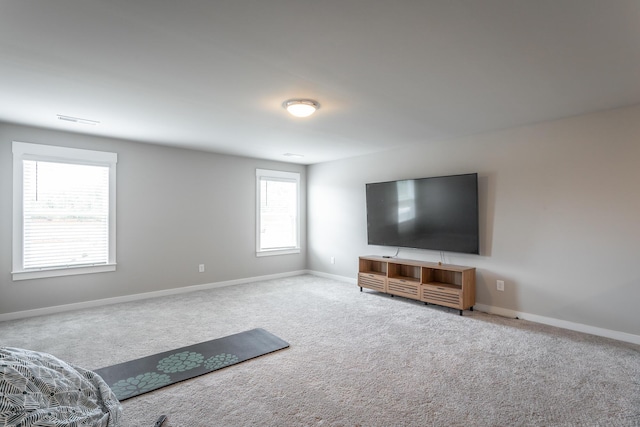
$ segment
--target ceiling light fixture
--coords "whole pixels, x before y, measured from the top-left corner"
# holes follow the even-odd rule
[[[61,120],[77,123],[89,125],[94,125],[94,126],[100,123],[99,121],[68,116],[58,114],[57,117]]]
[[[320,104],[317,101],[308,99],[291,99],[284,102],[283,106],[288,112],[294,116],[299,117],[307,117],[314,113],[318,109],[320,108]]]

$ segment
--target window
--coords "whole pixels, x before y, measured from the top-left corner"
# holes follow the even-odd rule
[[[13,184],[14,188],[13,211],[13,280],[19,280],[110,271],[115,271],[115,202],[117,154],[112,153],[34,144],[13,142]]]
[[[256,169],[257,193],[257,256],[297,253],[300,253],[299,197],[300,173]]]

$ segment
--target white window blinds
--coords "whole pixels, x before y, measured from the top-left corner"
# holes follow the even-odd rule
[[[108,263],[109,235],[108,221],[109,211],[109,167],[29,160],[23,160],[23,190],[24,252],[23,269],[45,268],[100,264]]]

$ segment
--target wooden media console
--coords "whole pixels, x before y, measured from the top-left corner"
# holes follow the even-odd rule
[[[385,293],[422,301],[428,303],[458,309],[461,316],[464,310],[472,310],[475,303],[475,287],[476,273],[475,268],[412,260],[374,256],[359,257],[358,285],[361,289],[366,288]]]

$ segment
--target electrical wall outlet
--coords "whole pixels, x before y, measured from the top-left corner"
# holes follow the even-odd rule
[[[504,281],[502,280],[497,280],[497,290],[500,291],[504,291]]]
[[[199,272],[201,273],[205,271],[205,265],[203,264],[199,264]]]
[[[331,264],[335,264],[335,257],[332,256],[330,259]]]

